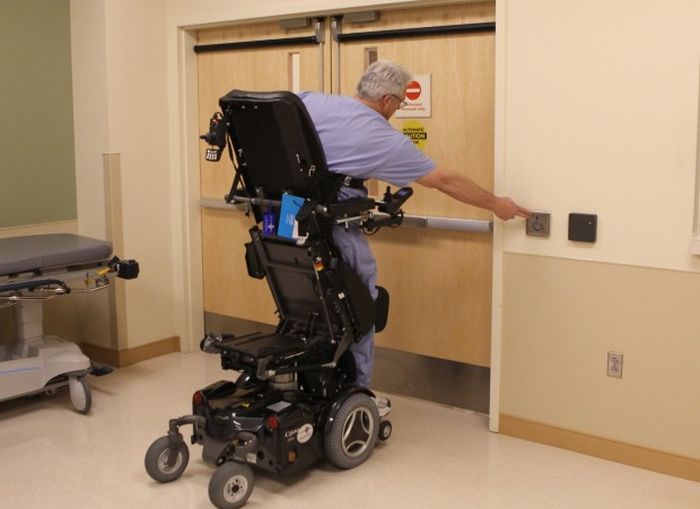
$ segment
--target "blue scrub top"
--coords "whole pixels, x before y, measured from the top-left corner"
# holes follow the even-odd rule
[[[303,92],[299,94],[313,121],[325,153],[328,167],[330,171],[355,178],[375,178],[397,186],[404,186],[430,172],[435,166],[434,162],[423,154],[410,139],[397,130],[380,114],[355,98],[314,92]],[[345,261],[356,270],[375,298],[377,294],[375,286],[377,274],[376,262],[365,237],[357,226],[351,225],[348,231],[337,225],[334,231],[334,239]],[[344,187],[340,190],[340,199],[366,195],[366,190]]]
[[[351,97],[311,92],[304,92],[298,95],[305,104],[319,135],[330,171],[356,178],[375,178],[397,186],[404,186],[430,172],[435,166],[434,162],[423,154],[410,139],[397,130],[380,114],[361,102]]]

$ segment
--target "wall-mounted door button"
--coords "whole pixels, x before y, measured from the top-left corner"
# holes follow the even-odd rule
[[[550,213],[546,212],[534,212],[526,221],[526,234],[532,236],[549,237],[550,231]]]

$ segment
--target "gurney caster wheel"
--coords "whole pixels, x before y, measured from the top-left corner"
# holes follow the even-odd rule
[[[233,509],[241,507],[246,503],[254,487],[254,476],[252,470],[248,464],[230,461],[223,464],[217,468],[210,481],[208,490],[210,499],[213,505],[219,509]]]
[[[187,466],[189,459],[189,451],[185,442],[181,440],[175,441],[166,435],[155,440],[148,449],[145,456],[145,468],[150,477],[161,483],[170,482],[179,478]]]
[[[71,401],[74,407],[79,413],[88,414],[91,408],[92,401],[91,400],[91,389],[85,377],[69,376],[69,390]]]
[[[378,438],[382,441],[386,441],[391,436],[392,430],[392,426],[390,421],[385,420],[380,423],[379,427],[379,431]]]
[[[362,393],[356,393],[343,402],[334,419],[326,433],[325,440],[326,455],[335,466],[345,469],[353,468],[361,464],[370,456],[377,442],[379,418],[377,407],[370,397]]]

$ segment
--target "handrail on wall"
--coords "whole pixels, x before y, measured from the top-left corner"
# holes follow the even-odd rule
[[[458,231],[472,233],[492,233],[493,229],[493,225],[492,221],[430,216],[424,216],[405,214],[403,224],[407,226],[422,228],[436,229]],[[207,198],[201,198],[201,204],[202,208],[229,210],[233,210],[241,207],[241,205],[233,205],[226,203],[223,199]]]

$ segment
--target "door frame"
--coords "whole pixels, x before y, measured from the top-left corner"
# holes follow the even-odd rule
[[[194,51],[197,30],[205,27],[201,20],[176,20],[168,28],[167,52],[169,68],[168,107],[170,121],[169,138],[169,159],[173,170],[171,184],[171,208],[174,268],[173,281],[173,297],[178,299],[175,306],[178,331],[184,353],[198,350],[199,338],[204,336],[202,268],[202,242],[199,158],[197,58]],[[504,227],[496,219],[493,232],[492,310],[489,430],[499,432],[502,325]],[[505,30],[497,28],[506,26],[506,0],[495,1],[496,13],[495,111],[494,156],[494,191],[499,194],[504,192],[505,116]],[[418,0],[404,7],[415,8],[436,5],[434,1]],[[367,9],[397,8],[396,4],[388,2],[368,5]],[[249,23],[264,20],[258,16],[228,20],[237,23]],[[298,17],[319,15],[319,13],[298,13]],[[279,12],[279,17],[288,17],[289,13]],[[368,2],[356,2],[361,6]],[[342,13],[334,10],[333,15]]]

